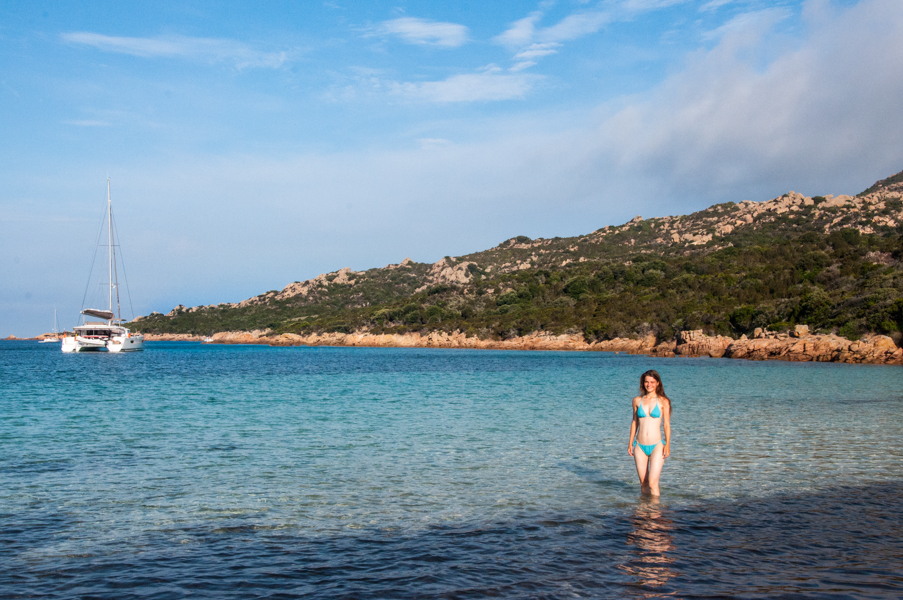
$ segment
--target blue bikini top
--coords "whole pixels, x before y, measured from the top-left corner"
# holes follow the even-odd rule
[[[658,403],[656,403],[649,416],[653,418],[657,418],[661,417],[661,412]],[[641,402],[637,409],[637,417],[642,418],[647,417],[645,411]]]

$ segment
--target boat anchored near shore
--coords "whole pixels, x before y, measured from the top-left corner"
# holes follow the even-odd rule
[[[127,328],[120,325],[121,319],[114,319],[113,312],[94,309],[85,309],[81,314],[87,316],[93,316],[101,318],[110,317],[106,322],[88,321],[82,325],[75,327],[73,336],[67,336],[62,339],[62,352],[102,351],[115,352],[143,351],[144,336],[139,333],[134,334]]]
[[[108,177],[107,186],[108,258],[109,286],[109,309],[83,309],[80,314],[84,317],[91,317],[102,319],[102,321],[87,321],[73,328],[73,335],[65,335],[62,339],[61,350],[66,353],[91,351],[120,352],[134,352],[143,350],[144,337],[139,333],[133,333],[122,325],[119,296],[118,273],[116,261],[116,246],[114,238],[110,190],[110,181]],[[114,313],[114,290],[116,302]]]
[[[50,335],[43,338],[39,340],[39,343],[59,343],[61,340],[59,336],[59,329],[57,317],[57,312],[55,308],[54,313],[54,326],[52,330]]]

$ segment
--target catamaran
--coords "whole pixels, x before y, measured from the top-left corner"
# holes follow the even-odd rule
[[[103,321],[87,321],[73,328],[74,334],[63,336],[61,347],[63,352],[105,351],[110,352],[131,352],[143,350],[144,337],[139,333],[133,333],[127,328],[122,326],[123,320],[121,319],[118,277],[110,192],[110,180],[108,177],[107,186],[108,257],[109,289],[109,309],[88,308],[81,311],[81,315],[101,319]],[[114,289],[116,304],[114,313]]]

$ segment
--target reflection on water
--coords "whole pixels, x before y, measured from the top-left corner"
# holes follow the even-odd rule
[[[659,498],[643,497],[631,517],[632,530],[627,534],[627,545],[633,549],[625,564],[621,565],[620,570],[635,578],[637,585],[647,587],[661,587],[676,575],[670,565],[674,562],[673,552],[675,548],[672,533],[674,529],[674,523],[662,514]]]

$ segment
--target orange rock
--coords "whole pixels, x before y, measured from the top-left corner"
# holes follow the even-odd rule
[[[663,357],[676,356],[699,356],[722,357],[755,360],[772,360],[862,363],[881,364],[903,364],[903,348],[898,348],[890,337],[877,335],[854,342],[834,335],[813,335],[797,330],[800,337],[772,334],[751,339],[742,338],[737,340],[724,336],[707,336],[700,330],[680,332],[675,340],[658,343],[653,335],[640,339],[617,338],[588,344],[581,334],[554,335],[547,332],[535,332],[528,335],[504,340],[482,340],[457,331],[451,333],[435,331],[425,335],[416,332],[407,334],[372,334],[368,332],[311,334],[307,335],[290,334],[272,335],[267,331],[258,330],[249,332],[221,332],[213,336],[214,343],[237,344],[267,344],[275,346],[346,346],[459,348],[483,349],[601,351],[646,354]],[[177,336],[159,336],[173,339]]]

